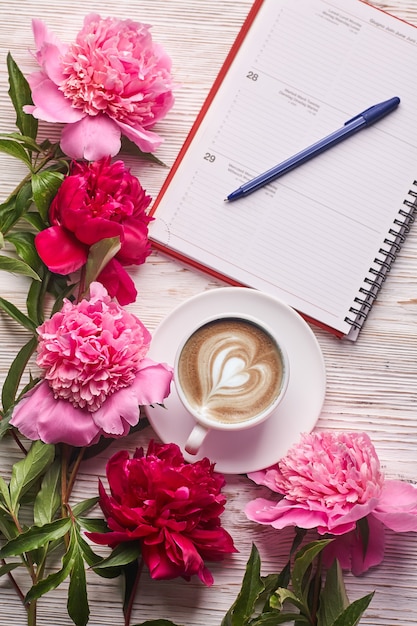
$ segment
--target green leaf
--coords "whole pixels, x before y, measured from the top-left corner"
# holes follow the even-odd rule
[[[81,517],[77,517],[77,521],[81,527],[89,532],[96,532],[103,533],[109,531],[107,524],[104,519],[91,518]]]
[[[5,228],[5,225],[13,214],[15,209],[16,198],[16,194],[13,194],[4,202],[0,204],[0,229],[3,233],[7,232],[7,228]]]
[[[128,564],[121,568],[124,578],[124,584],[123,603],[122,608],[125,621],[128,621],[128,616],[130,611],[129,607],[133,605],[133,603],[137,589],[137,583],[141,574],[143,562],[139,563],[139,559]],[[116,570],[103,570],[107,573],[108,572],[117,571],[117,567]]]
[[[23,112],[23,106],[27,104],[32,104],[31,91],[28,83],[9,52],[7,56],[7,63],[9,79],[9,94],[16,112],[16,125],[22,134],[35,140],[37,135],[38,122],[34,117]]]
[[[12,427],[10,424],[10,420],[12,416],[12,412],[13,411],[9,410],[3,416],[0,420],[0,441],[5,435]]]
[[[44,321],[44,310],[43,306],[44,302],[44,298],[48,285],[48,276],[47,278],[48,270],[41,272],[46,275],[43,281],[32,281],[26,299],[26,306],[29,318],[38,326]]]
[[[298,624],[310,624],[311,622],[306,618],[297,613],[279,613],[273,612],[271,613],[265,613],[261,615],[257,618],[250,622],[250,626],[274,626],[278,624],[289,623],[294,624],[295,622]]]
[[[139,624],[133,625],[136,626],[182,626],[176,624],[170,620],[162,619],[158,619],[154,620],[146,620],[146,621]]]
[[[26,263],[18,259],[15,259],[2,255],[0,257],[0,270],[6,271],[12,273],[19,274],[27,276],[36,280],[41,280],[38,274]]]
[[[292,584],[295,595],[301,599],[305,597],[305,590],[303,584],[304,576],[314,560],[320,553],[332,540],[324,540],[314,541],[308,544],[298,552],[295,558],[292,575]]]
[[[20,218],[22,216],[27,212],[31,205],[33,200],[32,188],[31,181],[28,181],[20,188],[17,194],[16,199],[15,212],[16,218]]]
[[[34,243],[34,234],[30,232],[19,231],[8,234],[5,239],[14,245],[17,255],[40,275],[42,265]]]
[[[16,397],[21,378],[28,362],[31,356],[35,350],[37,345],[37,337],[32,337],[20,350],[10,367],[6,378],[2,388],[2,402],[4,411],[9,412],[15,402]],[[0,423],[0,433],[4,434],[4,429],[7,425],[2,423],[6,420],[5,416]],[[11,417],[11,413],[7,418],[7,424]]]
[[[122,140],[121,151],[128,154],[141,157],[146,160],[154,163],[163,167],[167,167],[165,163],[163,162],[157,157],[153,153],[147,152],[143,152],[135,143],[131,141],[126,137],[122,135]]]
[[[13,465],[10,483],[10,489],[12,509],[14,512],[22,496],[42,474],[44,474],[53,461],[55,454],[55,447],[51,444],[45,444],[40,441],[33,442],[29,451],[25,458]]]
[[[290,590],[285,588],[280,588],[276,590],[276,594],[275,602],[271,600],[271,606],[274,608],[281,609],[285,601],[288,601],[301,611],[305,611],[306,607],[303,599]]]
[[[72,512],[75,518],[82,515],[86,512],[90,510],[95,506],[96,506],[99,500],[99,497],[93,497],[88,499],[87,499],[76,504],[72,509]]]
[[[80,551],[77,548],[74,552],[74,556],[70,574],[70,581],[68,593],[67,609],[70,617],[76,626],[86,626],[89,620],[89,609],[86,585],[86,578],[84,562]]]
[[[260,596],[264,590],[264,586],[260,574],[260,566],[261,566],[259,553],[255,545],[252,544],[251,554],[247,563],[245,573],[240,591],[235,601],[221,622],[221,626],[245,626],[249,621],[255,609],[256,604]]]
[[[91,547],[84,539],[81,535],[77,527],[77,538],[79,547],[83,558],[90,567],[92,567],[101,560],[102,557],[97,554],[93,551]]]
[[[22,144],[22,146],[29,150],[34,152],[38,152],[38,153],[42,151],[42,147],[37,144],[35,140],[30,137],[20,134],[22,133],[13,132],[11,133],[0,133],[0,138],[8,139],[12,139],[17,141]]]
[[[46,221],[50,204],[62,183],[64,177],[62,173],[54,171],[44,170],[32,175],[32,186],[34,202],[42,218]]]
[[[68,518],[62,518],[40,527],[34,526],[7,542],[0,550],[0,558],[5,558],[11,556],[18,556],[24,553],[29,552],[43,546],[48,543],[63,537],[71,529],[71,520]]]
[[[34,521],[37,526],[46,525],[52,521],[61,503],[60,492],[61,464],[57,458],[52,464],[44,475],[39,492],[37,493],[34,504]]]
[[[26,215],[32,203],[32,188],[30,180],[22,185],[18,192],[14,194],[4,203],[0,207],[0,223],[2,232],[5,234],[18,222],[20,218]]]
[[[13,563],[3,564],[0,568],[0,577],[1,577],[9,573],[15,569],[23,566],[23,562],[15,562]]]
[[[27,222],[33,226],[37,231],[40,231],[46,228],[48,225],[38,212],[29,212],[25,213],[24,218]]]
[[[320,594],[320,599],[318,613],[318,626],[332,626],[337,617],[342,613],[349,603],[343,579],[343,574],[339,562],[335,560],[327,572],[324,586]]]
[[[10,493],[9,488],[5,480],[0,475],[0,502],[3,502],[6,506],[9,511],[11,510],[11,504]]]
[[[357,626],[362,615],[369,605],[373,597],[374,593],[371,593],[351,603],[335,621],[334,620],[333,626]]]
[[[120,238],[118,237],[111,238],[107,238],[97,242],[90,247],[86,267],[86,279],[85,277],[86,289],[93,282],[112,258],[117,254],[121,247]]]
[[[357,521],[356,530],[360,537],[363,549],[363,558],[365,558],[368,549],[369,541],[369,534],[370,532],[369,527],[369,523],[367,517],[365,517]]]
[[[109,556],[94,565],[94,570],[112,567],[119,567],[130,563],[138,559],[141,554],[141,551],[139,542],[127,542],[118,545]]]
[[[4,510],[3,505],[0,505],[0,532],[6,540],[10,540],[18,535],[18,531],[8,512]]]
[[[41,580],[30,588],[25,598],[25,604],[33,601],[52,590],[57,588],[70,574],[74,562],[75,544],[73,540],[71,540],[67,551],[64,555],[62,561],[62,568],[58,571],[51,574],[44,579]],[[66,521],[71,525],[71,522],[68,518]],[[57,520],[61,522],[64,520]]]
[[[31,159],[26,150],[22,146],[21,144],[16,141],[9,139],[0,139],[0,151],[9,155],[22,161],[26,164],[30,170],[31,166]]]
[[[21,325],[25,328],[33,333],[36,332],[37,325],[28,317],[23,314],[15,305],[1,297],[0,298],[0,308]]]

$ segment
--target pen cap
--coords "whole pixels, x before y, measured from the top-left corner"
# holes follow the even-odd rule
[[[349,120],[344,124],[346,125],[352,122],[361,118],[366,121],[366,125],[372,124],[385,116],[397,108],[400,103],[400,97],[393,97],[393,98],[375,105],[367,109],[353,118]]]

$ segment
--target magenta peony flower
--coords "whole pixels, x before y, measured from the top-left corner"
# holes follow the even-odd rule
[[[282,460],[271,468],[249,474],[252,481],[266,486],[281,496],[277,503],[260,497],[248,503],[246,513],[249,519],[281,529],[287,526],[295,526],[306,529],[316,528],[319,534],[330,534],[337,537],[327,550],[328,555],[337,556],[343,568],[352,570],[355,575],[382,561],[384,550],[384,525],[397,532],[417,531],[417,487],[404,482],[384,479],[375,449],[366,433],[348,433],[318,432],[302,436],[300,443],[293,446]],[[368,524],[369,538],[365,551],[360,530],[363,519]]]
[[[107,495],[101,481],[99,485],[101,507],[106,518],[110,533],[88,533],[89,538],[97,543],[114,547],[125,541],[140,541],[143,559],[149,569],[151,577],[155,579],[169,579],[181,576],[188,580],[193,575],[197,575],[206,586],[213,583],[212,575],[204,564],[205,559],[213,561],[222,560],[226,554],[236,552],[232,538],[221,526],[220,516],[224,509],[225,497],[220,493],[225,481],[223,475],[214,473],[214,465],[206,458],[191,464],[186,463],[177,445],[173,444],[164,445],[151,442],[145,457],[142,449],[138,449],[131,460],[127,451],[118,452],[107,463],[107,477],[111,494]]]
[[[85,18],[83,28],[72,45],[62,44],[41,20],[34,19],[32,23],[36,47],[36,58],[42,69],[28,77],[34,104],[25,106],[24,110],[38,119],[66,124],[61,139],[61,148],[70,158],[96,160],[108,155],[113,156],[120,151],[122,134],[132,141],[144,152],[151,152],[159,146],[162,140],[158,135],[150,130],[167,112],[173,105],[170,59],[161,47],[153,42],[148,25],[132,21],[102,18],[94,13]]]
[[[90,246],[105,238],[120,237],[121,249],[98,278],[105,286],[112,297],[116,297],[123,306],[136,300],[137,291],[132,280],[122,266],[143,263],[151,251],[148,235],[148,226],[150,219],[146,212],[151,199],[145,192],[136,177],[131,174],[122,161],[110,162],[110,156],[92,163],[73,163],[69,174],[63,181],[51,205],[49,212],[50,227],[36,234],[35,244],[40,257],[50,270],[56,273],[67,275],[77,270],[86,263]]]
[[[75,304],[65,300],[62,310],[56,313],[38,328],[39,339],[37,361],[44,374],[43,378],[15,407],[11,422],[25,436],[33,440],[41,439],[45,443],[66,443],[76,446],[86,446],[97,442],[100,436],[117,437],[126,435],[139,421],[139,405],[144,404],[160,403],[168,396],[173,369],[145,358],[152,338],[139,319],[127,312],[109,297],[104,287],[98,283],[91,283],[91,298]]]

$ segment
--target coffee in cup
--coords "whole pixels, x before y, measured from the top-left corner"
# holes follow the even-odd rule
[[[284,395],[288,380],[288,360],[284,348],[271,331],[261,322],[252,317],[239,314],[227,314],[204,321],[183,340],[177,352],[175,363],[175,384],[180,399],[186,408],[195,418],[196,424],[185,446],[186,451],[192,454],[196,454],[209,430],[237,430],[250,427],[263,421],[277,405]]]

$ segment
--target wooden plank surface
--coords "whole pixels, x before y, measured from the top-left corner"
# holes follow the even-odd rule
[[[328,377],[326,399],[317,427],[368,432],[376,447],[387,477],[416,481],[417,472],[417,229],[414,227],[389,275],[358,341],[354,344],[340,341],[323,331],[313,328],[324,355]],[[166,140],[157,154],[167,167],[171,165],[251,5],[250,0],[91,0],[83,3],[68,0],[52,3],[45,0],[2,0],[0,7],[0,132],[7,132],[13,129],[14,114],[7,96],[6,54],[9,50],[25,74],[35,67],[28,51],[33,45],[30,20],[35,17],[43,18],[62,40],[71,41],[81,26],[84,15],[93,11],[122,18],[128,17],[152,24],[153,37],[164,46],[173,59],[173,73],[178,86],[175,107],[157,129]],[[241,511],[248,500],[264,492],[243,476],[227,476],[228,503],[223,523],[233,536],[240,552],[222,564],[212,565],[216,584],[208,590],[197,581],[152,582],[144,575],[135,606],[133,623],[164,617],[189,626],[212,626],[219,624],[224,613],[236,597],[252,542],[256,543],[262,555],[264,574],[281,568],[292,537],[292,531],[277,532],[251,524]],[[346,576],[349,595],[353,599],[373,590],[377,593],[362,623],[371,626],[410,626],[416,624],[417,604],[417,536],[411,533],[401,535],[388,532],[386,555],[383,564],[360,578]],[[139,292],[137,302],[130,307],[152,331],[176,305],[193,295],[222,284],[155,253],[133,273]],[[92,626],[118,626],[122,623],[119,581],[107,581],[88,573]],[[12,358],[25,340],[25,333],[0,315],[0,382],[4,379]],[[66,589],[62,587],[39,602],[39,625],[68,626],[71,622],[64,611]],[[24,613],[6,579],[0,580],[0,624],[25,624]],[[75,498],[95,495],[98,475],[103,477],[107,454],[84,465],[74,493]],[[169,169],[130,159],[128,163],[151,195],[155,196]],[[2,199],[24,176],[24,168],[1,154],[0,194]],[[25,297],[25,281],[2,274],[0,278],[0,294],[23,308]],[[417,25],[417,3],[413,0],[373,3]],[[135,447],[146,443],[154,434],[149,430],[115,444],[112,450]],[[0,454],[0,468],[6,475],[10,467],[10,458],[17,454],[12,447],[7,452],[2,442]],[[58,130],[49,125],[41,130],[53,139]]]

